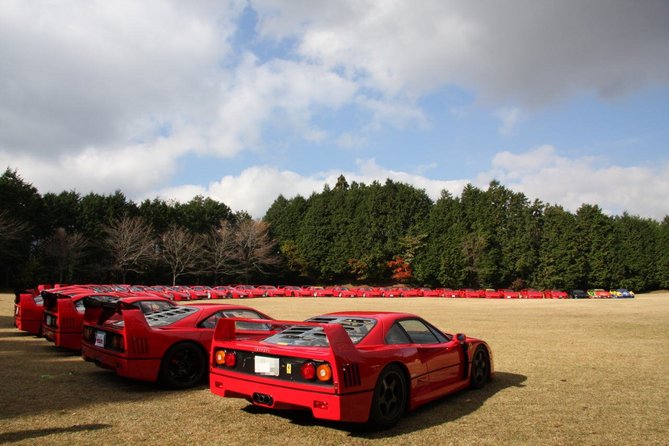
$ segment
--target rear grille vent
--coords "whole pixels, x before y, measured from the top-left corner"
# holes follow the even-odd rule
[[[63,330],[71,330],[75,328],[75,319],[72,317],[63,317],[62,320],[62,326]]]
[[[358,364],[344,364],[342,368],[343,382],[345,387],[353,387],[360,386],[361,384],[359,369]]]
[[[148,354],[148,338],[144,337],[138,337],[134,338],[129,338],[129,348],[131,353],[138,354]]]

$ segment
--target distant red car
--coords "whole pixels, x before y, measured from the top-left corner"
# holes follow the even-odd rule
[[[442,297],[453,298],[462,297],[460,296],[460,292],[459,290],[455,290],[448,288],[441,288],[440,291]]]
[[[499,289],[498,291],[500,292],[503,298],[508,299],[515,299],[520,298],[520,292],[509,289]]]
[[[460,289],[460,297],[467,298],[484,298],[485,296],[483,290],[475,290],[470,288]]]
[[[441,297],[439,290],[433,289],[426,287],[423,287],[416,289],[416,296],[427,297]]]
[[[309,289],[305,287],[302,287],[290,285],[287,285],[282,287],[278,287],[276,293],[275,291],[275,296],[280,297],[278,296],[285,297],[306,297],[312,295]]]
[[[526,299],[541,299],[544,297],[542,292],[532,288],[527,288],[529,289],[522,289],[520,292],[520,297]]]
[[[234,320],[220,320],[216,328],[210,358],[210,389],[215,395],[245,399],[258,406],[277,409],[303,409],[311,412],[315,418],[351,422],[370,422],[379,427],[387,427],[396,423],[405,412],[448,394],[470,387],[482,388],[493,373],[492,352],[486,343],[478,339],[445,333],[415,315],[403,313],[359,312],[338,312],[315,317],[305,322],[276,322],[283,330],[265,338],[241,339],[235,334]]]
[[[356,293],[354,291],[347,287],[341,286],[336,286],[332,288],[332,293],[334,297],[340,297],[349,298],[356,297]]]
[[[43,308],[43,299],[40,294],[36,294],[33,292],[28,291],[21,293],[16,293],[15,297],[14,314],[14,323],[17,329],[27,332],[34,335],[41,335],[42,331]]]
[[[551,290],[545,290],[543,294],[544,294],[544,298],[559,299],[564,299],[568,298],[568,293],[564,291],[560,290],[553,289]]]
[[[250,285],[238,285],[233,287],[240,292],[246,294],[250,298],[262,297],[266,291],[256,286]]]
[[[485,288],[484,293],[485,298],[496,298],[494,299],[502,298],[503,296],[501,292],[497,290],[493,289],[486,289]]]
[[[222,318],[271,319],[266,315],[248,307],[232,305],[208,303],[180,305],[145,315],[137,305],[124,302],[117,304],[98,304],[88,300],[83,331],[82,358],[104,368],[114,370],[117,375],[143,381],[158,381],[166,387],[177,389],[191,387],[203,379],[208,369],[207,360],[214,329],[217,321]],[[260,335],[267,336],[269,327],[263,324],[247,324],[237,319],[237,329],[246,336]]]
[[[137,301],[156,302],[163,306],[175,306],[170,300],[152,295],[134,295],[126,293],[96,291],[92,289],[75,289],[70,291],[62,292],[43,291],[42,295],[44,302],[44,309],[42,329],[42,333],[46,339],[52,342],[57,346],[73,350],[80,350],[81,346],[84,314],[84,299],[89,297],[116,302],[122,298],[133,298]],[[149,311],[149,307],[142,307]]]
[[[374,288],[367,286],[361,286],[356,288],[355,289],[356,297],[382,297],[382,293],[380,289],[378,288]]]

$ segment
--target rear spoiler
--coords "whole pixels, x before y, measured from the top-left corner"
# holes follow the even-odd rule
[[[132,310],[136,310],[141,311],[139,305],[125,302],[120,297],[116,298],[109,296],[90,296],[83,299],[83,303],[85,308],[84,321],[93,324],[101,324],[115,313],[121,314],[125,311]]]
[[[253,323],[268,325],[275,331],[279,328],[286,328],[290,326],[300,326],[321,327],[326,335],[330,349],[338,356],[340,356],[345,353],[358,352],[350,337],[342,325],[335,323],[326,323],[260,319],[230,318],[223,318],[218,320],[214,334],[214,340],[219,341],[230,341],[238,339],[236,333],[236,322]],[[277,345],[273,345],[273,347],[281,348],[287,346]],[[289,347],[294,348],[294,346]]]

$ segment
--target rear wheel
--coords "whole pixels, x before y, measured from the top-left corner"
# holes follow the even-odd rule
[[[408,394],[405,376],[403,372],[399,366],[391,364],[382,371],[377,381],[374,392],[370,414],[370,422],[377,427],[384,428],[389,427],[397,423],[405,411],[408,399]]]
[[[172,346],[166,353],[161,364],[160,375],[160,380],[162,384],[169,388],[176,389],[182,389],[194,386],[200,382],[203,378],[207,367],[205,353],[196,345],[188,343],[182,343]]]
[[[488,380],[490,372],[490,360],[487,351],[484,347],[480,346],[476,350],[472,362],[472,368],[471,372],[470,385],[472,388],[479,389],[483,387]]]

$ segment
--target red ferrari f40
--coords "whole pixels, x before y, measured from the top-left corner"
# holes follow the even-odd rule
[[[210,389],[214,394],[225,397],[244,398],[255,405],[275,409],[303,409],[311,412],[315,418],[349,422],[371,423],[379,427],[387,427],[396,423],[404,412],[446,395],[469,387],[478,388],[483,386],[493,374],[493,359],[491,349],[484,341],[461,334],[445,333],[418,316],[402,313],[356,311],[333,313],[315,317],[304,322],[286,321],[257,321],[283,328],[265,338],[241,339],[236,332],[234,319],[218,321],[210,354]]]

